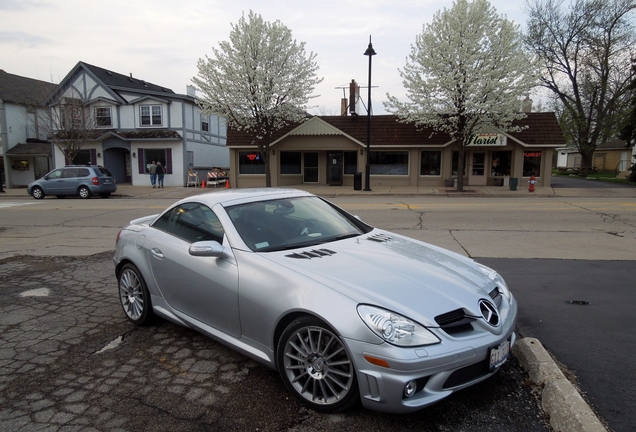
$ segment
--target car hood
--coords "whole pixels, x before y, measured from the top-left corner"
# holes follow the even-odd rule
[[[412,239],[376,229],[370,233],[359,237],[325,244],[310,248],[262,254],[272,261],[339,292],[359,302],[381,306],[410,317],[425,325],[434,325],[433,317],[460,308],[480,316],[479,300],[485,298],[496,286],[493,280],[486,276],[474,261],[449,251]]]

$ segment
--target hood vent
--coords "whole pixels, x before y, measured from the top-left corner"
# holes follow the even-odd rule
[[[458,309],[435,317],[435,320],[442,330],[451,335],[455,335],[475,330],[470,322],[475,321],[475,318],[466,315],[463,309]]]
[[[387,242],[393,239],[389,236],[385,234],[379,234],[372,236],[368,237],[368,239],[373,241],[380,242]]]
[[[301,252],[288,255],[286,257],[298,259],[306,259],[321,258],[325,256],[331,256],[337,253],[327,249],[313,249],[315,250]]]

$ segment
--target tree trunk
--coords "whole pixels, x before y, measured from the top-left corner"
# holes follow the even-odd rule
[[[465,167],[465,147],[463,142],[464,141],[460,142],[460,146],[458,154],[458,162],[457,185],[457,192],[463,192],[464,175]]]

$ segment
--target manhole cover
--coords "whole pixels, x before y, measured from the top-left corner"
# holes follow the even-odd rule
[[[590,303],[591,302],[579,300],[567,300],[566,303],[574,305],[589,305]]]

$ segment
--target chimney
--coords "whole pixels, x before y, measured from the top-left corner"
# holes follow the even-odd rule
[[[189,96],[196,97],[196,88],[192,85],[187,85],[186,88],[186,94]]]
[[[359,97],[359,85],[352,78],[349,88],[350,92],[349,97],[350,103],[349,110],[352,115],[358,115],[356,108],[357,108]]]
[[[532,110],[532,106],[533,100],[528,97],[526,97],[522,102],[522,112],[526,113],[530,113]]]
[[[348,99],[346,98],[342,98],[341,101],[341,116],[347,116],[348,114]]]

